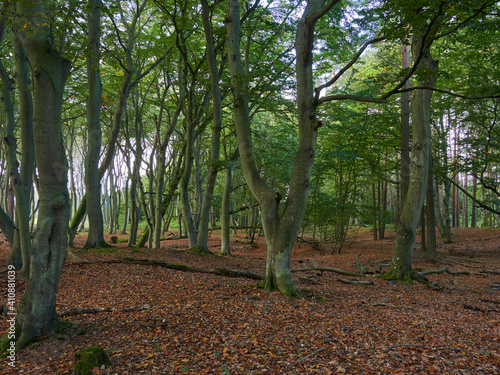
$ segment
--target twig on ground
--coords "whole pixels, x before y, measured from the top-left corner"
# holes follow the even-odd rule
[[[374,285],[374,282],[371,280],[350,280],[341,278],[337,278],[337,280],[343,283],[349,284],[360,285]]]
[[[327,349],[325,348],[322,348],[318,349],[312,353],[304,357],[301,357],[301,360],[304,361],[308,358],[309,358],[316,355],[321,352]]]
[[[387,348],[383,351],[383,353],[387,353],[392,350],[401,347],[409,347],[422,348],[428,350],[433,350],[437,351],[441,350],[446,351],[454,351],[461,352],[469,354],[474,354],[467,350],[461,348],[447,347],[435,347],[435,348],[420,344],[416,344],[406,343],[404,344],[399,344],[393,345]]]
[[[58,313],[58,317],[65,317],[86,314],[92,314],[104,312],[116,312],[117,309],[113,307],[94,307],[96,308],[88,307],[76,307],[66,311]],[[125,307],[117,312],[128,312],[145,310],[149,309],[149,304],[139,306]]]

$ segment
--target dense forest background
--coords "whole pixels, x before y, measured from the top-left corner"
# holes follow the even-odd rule
[[[85,248],[105,248],[104,232],[128,234],[128,246],[160,248],[160,239],[173,228],[188,238],[190,247],[207,254],[208,232],[221,229],[221,254],[230,255],[229,238],[231,230],[245,229],[249,238],[265,234],[268,250],[264,289],[278,289],[288,296],[300,296],[290,277],[290,251],[298,237],[329,248],[330,253],[341,253],[349,229],[371,227],[374,240],[385,238],[385,228],[398,228],[392,267],[386,277],[400,280],[423,279],[410,267],[417,224],[422,228],[421,244],[431,256],[436,253],[436,235],[452,242],[451,227],[498,227],[500,210],[498,173],[500,132],[497,125],[499,97],[499,9],[496,1],[367,1],[214,1],[169,0],[110,2],[5,1],[0,14],[0,73],[2,93],[0,121],[4,141],[0,150],[0,228],[13,249],[9,261],[29,283],[18,311],[18,347],[24,346],[54,322],[55,296],[69,237],[70,247],[77,232],[89,230]]]

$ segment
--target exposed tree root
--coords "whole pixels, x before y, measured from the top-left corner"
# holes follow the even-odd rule
[[[58,317],[64,317],[80,315],[85,314],[92,314],[104,312],[113,312],[118,311],[112,307],[94,307],[96,308],[88,307],[84,307],[82,308],[76,307],[63,312],[58,313]],[[125,307],[117,312],[126,312],[146,310],[150,307],[146,304],[139,306]]]
[[[452,275],[470,275],[470,273],[466,271],[452,271],[447,268],[448,267],[443,267],[443,268],[436,270],[431,270],[425,271],[418,273],[421,275],[438,274],[445,273],[445,272]]]
[[[116,259],[93,262],[86,262],[72,263],[75,265],[98,264],[128,264],[151,265],[180,271],[189,272],[213,274],[231,277],[245,277],[258,280],[263,280],[265,275],[258,274],[251,271],[233,270],[220,267],[213,269],[206,269],[188,266],[187,265],[170,263],[158,260],[143,259],[139,259],[128,257],[121,259]]]
[[[339,269],[330,267],[318,266],[313,262],[311,260],[312,267],[301,268],[297,269],[293,269],[292,272],[314,271],[331,272],[349,276],[362,276],[362,274],[355,272]]]
[[[463,307],[465,309],[481,312],[485,313],[494,312],[498,313],[500,311],[495,309],[486,309],[468,304],[464,304]]]
[[[396,281],[408,284],[412,284],[414,280],[423,284],[429,285],[429,281],[425,277],[425,276],[420,274],[411,268],[407,268],[391,267],[387,273],[382,277],[387,280]]]

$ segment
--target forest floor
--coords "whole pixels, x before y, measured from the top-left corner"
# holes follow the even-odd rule
[[[231,277],[169,269],[157,264],[135,264],[125,259],[152,259],[206,269],[219,267],[265,273],[265,240],[258,239],[257,246],[249,244],[243,234],[232,238],[232,257],[201,255],[187,250],[187,240],[164,240],[160,250],[132,249],[119,242],[113,248],[87,251],[77,248],[84,244],[85,234],[79,235],[73,252],[77,257],[93,263],[80,264],[68,256],[61,278],[56,308],[64,321],[72,323],[66,331],[44,338],[17,354],[14,370],[10,368],[5,359],[0,359],[0,374],[72,374],[75,352],[87,346],[101,346],[109,353],[112,365],[95,369],[94,374],[452,374],[500,374],[500,257],[500,230],[474,229],[454,229],[454,244],[438,244],[439,260],[430,263],[416,247],[413,267],[418,270],[434,270],[446,267],[453,271],[467,271],[470,275],[432,274],[427,276],[434,286],[400,284],[369,275],[355,279],[373,281],[373,285],[354,285],[340,282],[354,278],[330,272],[294,271],[295,283],[303,292],[305,298],[290,300],[277,292],[267,293],[256,287],[257,280],[243,277]],[[385,240],[373,241],[369,231],[349,236],[341,254],[330,255],[326,244],[317,250],[307,243],[295,246],[292,255],[292,269],[307,268],[313,264],[358,272],[360,262],[370,269],[386,270],[392,254],[394,232],[388,232]],[[68,316],[75,308],[102,308],[114,311]],[[0,269],[5,269],[10,248],[2,244],[0,251]],[[0,279],[2,303],[7,299],[7,274],[2,272]],[[210,238],[211,250],[219,252],[218,233]],[[8,330],[7,316],[0,317],[0,334]],[[25,282],[19,280],[16,294],[21,295]],[[123,263],[101,263],[112,258]]]

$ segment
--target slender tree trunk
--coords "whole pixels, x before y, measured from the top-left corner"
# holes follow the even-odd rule
[[[468,216],[468,199],[467,195],[463,194],[463,200],[462,219],[462,224],[464,228],[467,228],[469,219]],[[468,188],[468,181],[467,174],[464,174],[464,188],[467,192]]]
[[[123,234],[127,234],[127,229],[129,217],[129,184],[128,179],[125,179],[125,188],[123,192],[124,206],[124,220],[122,229],[121,233]]]
[[[410,183],[398,223],[396,227],[396,237],[391,267],[384,276],[388,279],[410,282],[414,279],[423,280],[413,269],[412,264],[416,228],[422,211],[428,180],[430,145],[430,107],[432,95],[432,90],[420,90],[415,92],[412,104],[412,129],[413,133],[412,144],[412,154],[410,168]],[[412,54],[414,61],[422,52],[422,56],[416,70],[425,70],[427,79],[420,81],[419,86],[434,87],[437,79],[437,62],[433,60],[430,54],[430,42],[424,39],[425,32],[416,31],[412,41]],[[437,33],[437,28],[432,31]]]
[[[433,257],[436,255],[436,222],[435,211],[436,213],[435,204],[435,197],[433,165],[432,148],[432,141],[430,141],[429,150],[429,163],[428,180],[426,194],[426,204],[425,208],[426,224],[427,233],[426,240],[426,244],[425,251]]]
[[[221,213],[221,250],[220,254],[224,256],[231,255],[230,250],[230,197],[232,186],[232,171],[230,166],[227,166],[225,172],[225,178],[223,194]]]
[[[443,213],[445,232],[445,243],[452,243],[452,232],[451,234],[452,221],[450,216],[451,212],[451,198],[452,192],[451,183],[446,177],[443,181],[444,194],[443,201]],[[448,172],[448,144],[446,135],[444,129],[444,119],[441,119],[441,131],[442,139],[441,144],[442,150],[442,159],[444,172],[447,176]]]
[[[62,267],[65,260],[70,206],[67,185],[67,162],[63,142],[61,122],[61,116],[64,86],[70,70],[70,62],[62,57],[47,36],[51,34],[49,19],[45,17],[48,4],[42,0],[34,2],[16,2],[16,15],[13,29],[22,44],[31,64],[33,79],[35,153],[39,179],[38,186],[40,204],[37,228],[32,252],[29,279],[19,305],[16,317],[16,348],[20,350],[41,335],[54,328],[59,323],[56,312],[56,295]],[[7,334],[2,341],[1,352],[11,343]]]
[[[401,170],[400,203],[399,211],[403,210],[403,205],[405,201],[410,182],[410,92],[405,92],[401,94]],[[410,46],[403,43],[402,50],[402,68],[406,69],[410,67]],[[410,89],[410,82],[409,80],[405,82],[404,89]]]
[[[208,237],[209,215],[211,209],[216,181],[217,176],[220,166],[219,153],[220,155],[220,142],[222,122],[222,102],[219,84],[220,79],[217,64],[215,46],[210,19],[210,11],[207,0],[201,0],[203,25],[207,43],[207,59],[210,71],[211,87],[211,94],[213,105],[213,125],[211,139],[211,145],[208,174],[202,201],[199,230],[197,241],[197,246],[204,252],[210,252],[207,245]]]
[[[12,85],[11,80],[3,64],[0,61],[0,80],[2,84],[2,96],[6,117],[5,136],[4,141],[6,145],[6,155],[10,185],[9,192],[9,214],[12,222],[15,210],[15,222],[18,230],[14,231],[14,236],[10,242],[12,249],[8,264],[13,265],[20,271],[19,277],[25,278],[29,275],[30,267],[31,241],[29,215],[30,211],[30,195],[32,187],[32,177],[34,162],[33,119],[32,101],[29,76],[29,65],[23,47],[14,33],[13,39],[17,77],[17,82],[19,86],[19,97],[21,128],[22,162],[19,171],[17,157],[17,141],[15,137],[15,128],[14,107],[11,99]],[[4,19],[0,24],[0,34],[3,35]]]
[[[376,190],[375,183],[372,183],[372,222],[373,226],[372,230],[373,232],[373,240],[376,241],[378,240],[377,223],[377,209]]]
[[[194,136],[194,124],[189,118],[186,122],[185,134],[186,140],[186,145],[184,161],[185,162],[183,174],[181,181],[180,193],[182,208],[182,215],[184,220],[186,232],[188,237],[190,248],[196,246],[196,231],[191,212],[191,208],[189,198],[189,186],[194,158],[193,154]]]
[[[421,211],[420,220],[420,224],[421,236],[420,234],[421,242],[421,250],[425,252],[427,251],[426,236],[426,219],[425,215],[426,213],[425,206],[424,206]]]
[[[473,194],[472,206],[471,213],[471,227],[474,228],[477,226],[476,220],[476,209],[477,189],[477,176],[475,175],[473,175],[473,187],[472,185],[473,190],[472,194]]]
[[[88,248],[104,247],[108,246],[104,239],[104,229],[103,214],[101,208],[101,186],[99,172],[99,162],[102,140],[100,113],[101,109],[102,88],[99,65],[101,24],[101,14],[102,0],[89,0],[88,26],[87,63],[87,75],[89,92],[87,106],[88,149],[85,161],[85,182],[87,201],[87,211],[89,223],[89,230],[86,243],[83,247]]]

